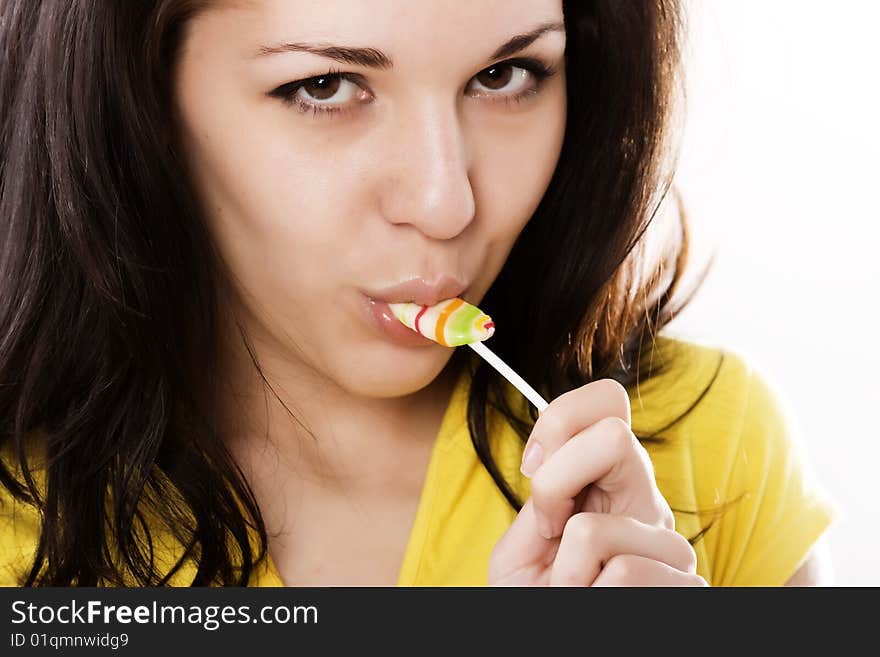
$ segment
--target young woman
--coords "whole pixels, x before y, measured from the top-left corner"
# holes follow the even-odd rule
[[[667,201],[675,151],[671,143],[682,21],[676,1],[542,0],[398,3],[387,0],[169,0],[113,2],[7,0],[0,5],[0,291],[0,409],[3,462],[0,515],[0,580],[9,585],[471,585],[705,585],[811,583],[822,581],[821,537],[834,514],[798,457],[796,437],[771,384],[740,354],[658,334],[690,296],[679,299],[688,243],[683,214]],[[490,313],[497,327],[488,345],[552,403],[540,416],[501,378],[467,348],[451,349],[429,342],[395,322],[386,304],[400,300],[428,304],[458,296]]]

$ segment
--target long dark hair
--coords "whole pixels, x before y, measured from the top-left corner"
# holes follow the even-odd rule
[[[185,22],[202,9],[199,0],[128,2],[4,0],[0,5],[0,223],[0,445],[14,467],[0,463],[0,481],[18,501],[35,506],[42,520],[39,544],[23,585],[167,584],[188,558],[199,564],[192,585],[244,585],[267,552],[266,529],[250,487],[221,440],[215,421],[218,297],[223,271],[173,145],[170,78]],[[674,155],[666,145],[678,77],[681,10],[675,0],[563,2],[567,27],[568,125],[560,161],[546,194],[483,303],[501,325],[524,327],[492,338],[494,350],[551,398],[596,378],[612,377],[629,386],[645,345],[679,309],[670,305],[688,254],[686,225],[657,265],[674,276],[637,276],[644,233],[668,190]],[[468,407],[470,431],[480,457],[512,505],[521,505],[499,472],[488,447],[485,411],[502,382],[481,365],[475,371]],[[185,549],[178,563],[161,572],[155,564],[156,531],[172,536]]]

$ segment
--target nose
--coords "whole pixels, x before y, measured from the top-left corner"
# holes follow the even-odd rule
[[[410,224],[431,238],[449,240],[462,233],[473,220],[475,212],[475,201],[469,178],[470,165],[466,142],[454,104],[422,99],[422,101],[396,112],[387,143],[382,205],[382,211],[386,220],[393,224]]]

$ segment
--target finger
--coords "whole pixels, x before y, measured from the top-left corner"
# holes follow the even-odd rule
[[[708,586],[707,581],[695,573],[679,571],[665,563],[637,555],[618,555],[611,558],[593,582],[592,587],[659,587],[674,586],[679,587]]]
[[[695,572],[696,556],[690,544],[680,535],[673,531],[640,522],[630,517],[585,512],[576,514],[566,523],[552,568],[550,582],[552,586],[590,586],[598,576],[604,564],[619,554],[632,554],[665,563],[675,569],[686,572]]]
[[[656,524],[672,530],[673,518],[671,511],[656,486],[653,467],[649,457],[622,419],[609,416],[577,434],[535,471],[530,487],[540,533],[546,538],[559,536],[568,518],[575,512],[575,499],[590,484],[606,493],[608,507],[601,510],[611,513],[627,515],[649,524]]]
[[[556,551],[560,539],[547,540],[541,537],[538,531],[531,499],[528,499],[509,528],[496,544],[490,557],[488,579],[490,585],[502,585],[519,586],[530,585],[539,580]]]
[[[568,392],[554,399],[540,415],[535,424],[523,452],[523,474],[530,477],[540,464],[545,461],[576,433],[606,417],[618,417],[628,425],[631,423],[631,413],[628,393],[624,387],[613,379],[602,379]]]

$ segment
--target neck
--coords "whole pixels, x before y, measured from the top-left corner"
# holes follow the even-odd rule
[[[459,367],[459,359],[453,358],[436,378],[423,389],[402,397],[379,398],[354,395],[326,379],[254,348],[263,371],[262,376],[245,350],[229,351],[223,359],[222,380],[229,382],[220,392],[218,408],[225,409],[221,425],[227,428],[223,439],[251,482],[259,480],[262,487],[279,478],[290,484],[292,480],[310,481],[324,488],[351,491],[384,489],[400,479],[401,467],[406,469],[409,455],[422,453],[433,444],[452,394]]]

